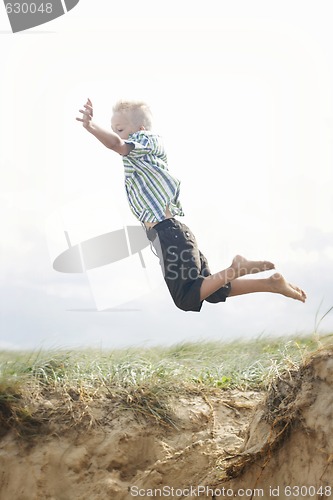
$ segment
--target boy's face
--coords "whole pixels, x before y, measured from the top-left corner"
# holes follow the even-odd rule
[[[126,111],[119,111],[114,113],[111,119],[111,127],[114,132],[119,135],[122,139],[126,140],[130,134],[137,132],[141,128],[136,126],[135,126],[131,117],[131,113]]]

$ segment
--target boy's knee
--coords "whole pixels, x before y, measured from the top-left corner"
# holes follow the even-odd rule
[[[200,312],[202,306],[202,302],[194,301],[190,299],[190,301],[188,297],[184,297],[180,298],[174,298],[174,302],[177,307],[178,308],[183,311],[188,312]]]
[[[202,302],[200,299],[200,290],[203,279],[202,275],[195,280],[191,280],[185,283],[183,281],[179,286],[179,282],[175,287],[170,286],[169,282],[169,288],[174,302],[177,307],[178,308],[186,312],[199,312],[202,306]]]

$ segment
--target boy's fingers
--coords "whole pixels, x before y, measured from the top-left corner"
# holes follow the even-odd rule
[[[79,112],[86,116],[92,116],[92,113],[88,110],[79,110]]]
[[[91,106],[87,105],[83,106],[89,111],[89,113],[93,114],[93,110]]]
[[[92,104],[91,100],[88,97],[86,104],[85,104],[82,106],[86,109],[79,109],[79,112],[83,114],[83,118],[80,118],[76,117],[76,121],[85,122],[87,122],[87,118],[90,119],[91,119],[93,115],[93,111]]]

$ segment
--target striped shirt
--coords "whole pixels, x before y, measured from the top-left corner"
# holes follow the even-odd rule
[[[161,138],[161,137],[145,130],[141,130],[130,135],[125,142],[134,146],[130,153],[123,157],[123,161],[125,173],[125,186],[128,199],[131,209],[136,218],[141,222],[158,222],[165,219],[166,208],[169,207],[171,215],[184,215],[179,199],[180,181],[168,172],[167,158]]]

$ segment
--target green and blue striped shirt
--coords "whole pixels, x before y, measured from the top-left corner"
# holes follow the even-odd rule
[[[130,153],[123,157],[123,161],[125,172],[125,186],[128,199],[131,209],[136,218],[141,222],[157,222],[165,219],[166,206],[168,206],[172,215],[184,215],[179,199],[180,181],[169,173],[167,162],[167,156],[165,152],[161,137],[149,131],[141,130],[132,134],[125,142],[134,146]]]

